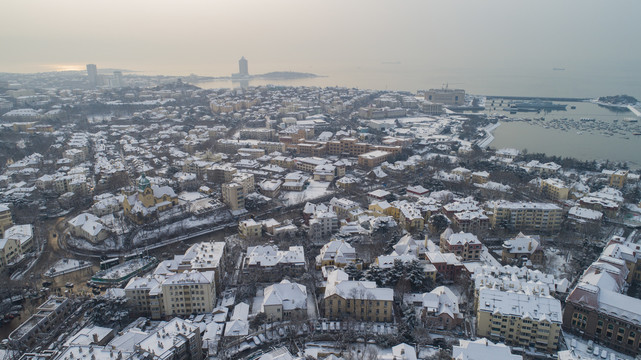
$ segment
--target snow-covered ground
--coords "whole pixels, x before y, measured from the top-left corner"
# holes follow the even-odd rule
[[[553,248],[545,248],[544,253],[545,258],[548,265],[542,271],[549,274],[553,275],[556,279],[565,278],[571,278],[571,274],[567,274],[572,271],[568,267],[569,262],[571,259],[571,255],[569,252],[567,256],[563,255],[560,250]]]
[[[75,271],[89,267],[91,267],[91,263],[82,260],[72,259],[68,259],[64,258],[55,263],[45,274],[45,275],[50,277],[54,277]]]
[[[181,234],[185,234],[185,230],[205,226],[220,224],[231,219],[231,214],[227,211],[218,211],[210,215],[201,218],[197,217],[190,217],[186,219],[159,227],[152,231],[140,231],[134,238],[132,243],[136,246],[145,245],[147,240],[157,240],[160,235],[166,237]]]
[[[579,356],[582,359],[590,359],[609,358],[613,353],[617,360],[631,360],[635,359],[634,357],[620,353],[600,345],[594,345],[590,351],[588,348],[588,340],[583,339],[580,337],[563,331],[563,336],[568,350],[573,350],[575,354]],[[601,356],[604,350],[606,353],[606,357]],[[598,354],[594,355],[595,350],[598,350]]]
[[[281,197],[285,205],[288,206],[294,205],[302,203],[333,193],[334,192],[328,189],[330,182],[324,182],[312,180],[304,191],[298,192],[293,191],[291,192],[283,192]]]

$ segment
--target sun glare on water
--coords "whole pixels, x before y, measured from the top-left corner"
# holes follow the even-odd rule
[[[52,64],[50,65],[46,65],[47,68],[51,71],[55,71],[59,72],[64,71],[81,71],[86,69],[86,65],[74,64]]]

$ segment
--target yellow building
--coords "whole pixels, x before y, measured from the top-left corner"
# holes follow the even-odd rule
[[[157,212],[164,211],[178,204],[178,199],[172,188],[168,186],[161,186],[152,185],[146,177],[144,173],[139,179],[138,184],[138,190],[136,194],[129,196],[125,196],[123,202],[123,208],[125,215],[129,216],[134,221],[138,223],[142,223],[146,221],[149,216]]]
[[[223,202],[228,205],[231,210],[237,210],[245,208],[245,194],[244,189],[242,185],[235,182],[230,182],[222,185],[221,189]]]
[[[509,345],[524,347],[535,347],[538,351],[557,352],[562,320],[562,313],[560,301],[550,296],[537,296],[523,293],[507,292],[495,289],[481,288],[478,295],[477,322],[477,336],[503,342]]]
[[[609,186],[611,187],[615,187],[619,189],[623,188],[626,182],[629,171],[625,170],[618,170],[610,174],[609,181]]]
[[[239,222],[238,229],[239,235],[244,238],[249,239],[254,239],[259,238],[262,234],[262,224],[258,222],[253,219],[244,220]]]
[[[377,166],[386,161],[390,154],[389,152],[380,150],[375,150],[359,155],[358,158],[358,165],[363,167],[370,168]]]
[[[559,206],[549,203],[521,202],[497,201],[492,201],[487,203],[485,209],[493,228],[500,227],[504,227],[515,230],[528,230],[552,232],[556,232],[560,230],[563,217],[563,211]]]
[[[11,263],[17,259],[21,254],[19,243],[15,239],[9,238],[10,239],[0,238],[0,271],[5,269],[7,265]]]
[[[215,271],[209,271],[199,272],[194,270],[173,274],[132,278],[124,289],[127,298],[135,313],[149,316],[153,319],[160,319],[171,316],[210,313],[216,305],[216,298]]]
[[[566,186],[564,182],[558,179],[554,178],[550,178],[541,181],[541,191],[549,198],[560,201],[569,199],[568,198],[570,188]]]
[[[353,319],[358,321],[379,322],[391,322],[393,319],[393,300],[394,290],[387,288],[377,288],[375,282],[367,281],[348,281],[344,272],[338,270],[330,273],[321,306],[325,317],[332,320],[349,319]]]
[[[488,182],[489,180],[490,175],[488,172],[484,171],[480,171],[476,172],[472,172],[471,179],[472,183],[479,184],[484,184]]]
[[[13,225],[13,223],[11,211],[7,204],[0,204],[0,238],[4,238],[4,232],[5,230]]]

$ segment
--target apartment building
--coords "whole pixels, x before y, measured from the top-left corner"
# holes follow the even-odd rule
[[[207,271],[201,272],[192,270],[179,273],[164,275],[157,275],[131,279],[125,287],[125,293],[130,305],[135,313],[149,316],[153,319],[160,319],[171,316],[181,316],[211,312],[216,305],[216,275],[214,271]]]
[[[283,278],[284,276],[301,274],[300,273],[305,270],[305,263],[304,250],[302,246],[291,246],[286,250],[280,250],[274,245],[267,245],[263,246],[259,245],[258,246],[248,247],[246,255],[243,262],[243,275],[253,274],[261,281],[276,281]]]
[[[9,340],[28,346],[33,346],[41,338],[48,335],[54,330],[71,314],[74,309],[74,304],[72,300],[64,297],[54,296],[50,296],[44,303],[37,307],[37,312],[8,335]]]
[[[245,198],[246,194],[242,185],[238,183],[234,182],[228,182],[230,183],[225,183],[221,186],[222,198],[223,201],[232,211],[237,210],[244,209],[245,205]]]
[[[559,232],[563,218],[563,211],[559,206],[549,203],[525,202],[512,202],[502,201],[493,201],[486,203],[485,209],[490,221],[491,226],[495,228],[498,226],[516,230],[529,230],[547,232]]]
[[[206,171],[207,175],[208,182],[220,183],[224,183],[232,181],[233,177],[236,173],[237,169],[229,165],[214,164],[208,167]]]
[[[451,229],[449,228],[441,234],[439,243],[440,249],[443,253],[452,253],[460,257],[464,261],[477,261],[480,259],[480,255],[482,251],[482,244],[474,234],[468,233],[453,233]]]
[[[549,178],[541,181],[541,190],[544,195],[549,198],[558,201],[567,200],[569,195],[569,188],[562,180],[554,178]]]
[[[257,222],[253,219],[249,219],[238,222],[238,232],[240,236],[246,239],[256,239],[261,237],[262,233],[262,223]]]
[[[358,165],[363,167],[370,168],[377,166],[386,161],[390,154],[389,152],[380,150],[374,150],[369,152],[362,154],[358,156]]]
[[[9,208],[8,204],[0,204],[0,238],[4,238],[4,231],[8,228],[12,226],[13,224],[11,209]]]
[[[600,256],[582,275],[577,284],[567,297],[563,314],[563,329],[575,333],[586,339],[592,340],[617,351],[633,355],[641,355],[641,300],[624,294],[627,284],[641,281],[641,266],[640,262],[641,254],[641,245],[625,241],[625,239],[615,236],[604,249]]]
[[[612,187],[619,189],[623,188],[627,180],[627,179],[629,172],[628,170],[618,170],[609,174],[609,186]]]
[[[509,292],[482,287],[479,291],[477,314],[477,336],[503,342],[509,345],[524,347],[535,347],[538,351],[555,352],[558,348],[562,317],[561,304],[559,300],[548,296],[538,296],[522,293]]]

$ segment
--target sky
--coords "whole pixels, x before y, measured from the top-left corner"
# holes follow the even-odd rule
[[[205,0],[91,0],[21,0],[0,2],[0,72],[34,72],[83,68],[86,63],[95,63],[101,68],[117,68],[170,75],[195,74],[221,76],[237,71],[237,61],[242,55],[250,60],[250,72],[256,73],[279,70],[303,71],[323,74],[339,67],[364,66],[386,62],[400,62],[410,68],[420,67],[438,71],[474,68],[491,70],[569,67],[595,72],[613,69],[620,71],[639,71],[641,22],[641,0],[538,0],[534,1],[516,0],[404,0],[396,1],[366,0],[243,0],[227,1]]]

